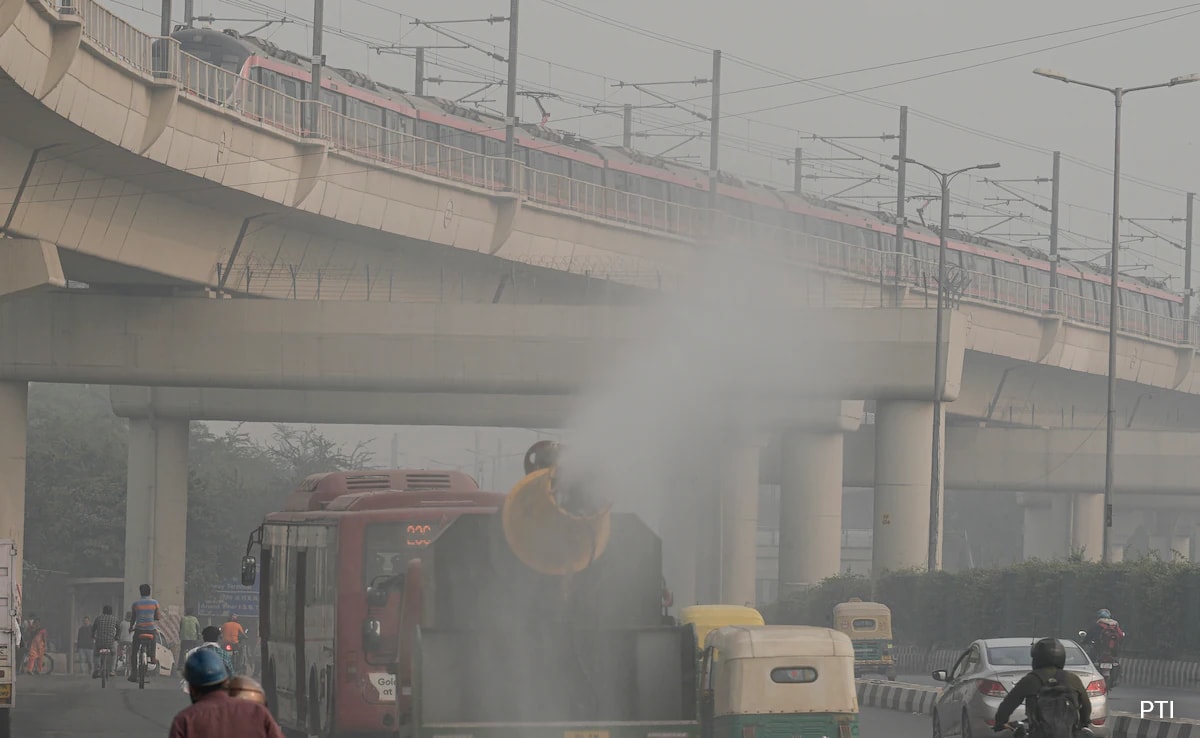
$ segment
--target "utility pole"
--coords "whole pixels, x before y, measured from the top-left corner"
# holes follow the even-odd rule
[[[632,149],[633,106],[630,104],[624,104],[623,109],[623,147],[626,149]]]
[[[895,265],[895,283],[898,292],[901,275],[905,236],[906,173],[907,155],[907,106],[900,106],[899,147],[897,169],[898,188],[896,218]],[[897,291],[896,300],[900,299]]]
[[[391,446],[390,468],[395,469],[400,468],[398,467],[399,461],[399,434],[394,431],[392,435]]]
[[[1058,274],[1059,262],[1058,245],[1060,204],[1059,206],[1060,184],[1060,152],[1056,150],[1053,155],[1050,235],[1050,287],[1049,308],[1052,313],[1058,312]]]
[[[160,35],[163,37],[168,37],[171,35],[172,27],[171,15],[172,15],[172,0],[162,0],[161,23]]]
[[[184,0],[184,26],[187,28],[192,28],[194,19],[194,0]]]
[[[310,133],[316,135],[319,131],[319,107],[320,99],[322,67],[324,63],[324,56],[322,50],[324,0],[314,0],[311,82],[309,86],[309,98],[313,103],[310,107],[312,119],[309,126]]]
[[[710,119],[710,156],[709,165],[710,183],[709,203],[711,211],[716,212],[717,208],[717,187],[719,167],[719,138],[721,50],[713,50],[712,97]]]
[[[510,0],[508,66],[506,116],[506,132],[505,155],[507,162],[508,175],[507,180],[510,187],[515,189],[516,185],[515,150],[515,129],[517,122],[516,116],[518,44],[518,24],[519,0]]]
[[[416,96],[420,97],[424,95],[425,67],[424,47],[417,47],[415,50],[415,77],[414,92]]]
[[[802,171],[803,149],[797,146],[794,150],[794,193],[798,195],[802,194],[802,187],[803,175]]]
[[[1188,192],[1187,197],[1184,275],[1184,318],[1189,326],[1192,319],[1192,300],[1193,296],[1192,283],[1192,235],[1194,207],[1194,193]],[[1190,336],[1186,337],[1190,340]]]

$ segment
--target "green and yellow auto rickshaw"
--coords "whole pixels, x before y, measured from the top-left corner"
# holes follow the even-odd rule
[[[867,674],[881,674],[894,681],[897,675],[893,644],[892,617],[890,609],[882,603],[864,601],[855,598],[834,607],[835,628],[849,637],[854,647],[856,676]]]
[[[849,637],[832,629],[806,626],[725,626],[709,633],[702,661],[701,730],[702,738],[856,738],[859,734],[858,706],[854,674],[854,652]]]

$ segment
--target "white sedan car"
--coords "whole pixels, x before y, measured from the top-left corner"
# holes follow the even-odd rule
[[[951,669],[934,671],[933,678],[946,684],[933,707],[933,738],[949,738],[954,735],[968,738],[992,735],[996,710],[1010,689],[1032,669],[1030,649],[1039,638],[995,638],[975,641],[961,654]],[[1091,704],[1091,730],[1099,738],[1105,738],[1109,733],[1107,723],[1107,696],[1103,678],[1084,650],[1074,641],[1060,640],[1066,652],[1065,670],[1077,675],[1086,687]],[[1023,705],[1014,710],[1010,723],[1025,718]]]

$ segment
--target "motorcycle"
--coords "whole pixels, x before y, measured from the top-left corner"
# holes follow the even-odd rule
[[[1120,666],[1119,658],[1112,654],[1099,654],[1095,643],[1089,645],[1090,654],[1098,670],[1105,681],[1106,691],[1110,692],[1117,685]],[[1087,632],[1081,630],[1078,634],[1082,642],[1087,636]]]

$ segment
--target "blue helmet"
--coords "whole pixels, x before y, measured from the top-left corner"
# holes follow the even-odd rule
[[[1097,617],[1103,619],[1111,619],[1111,612],[1106,609],[1102,609],[1097,612]]]
[[[184,669],[184,678],[189,686],[197,688],[211,687],[222,683],[228,680],[229,676],[221,656],[210,648],[201,648],[190,654],[187,658]]]

